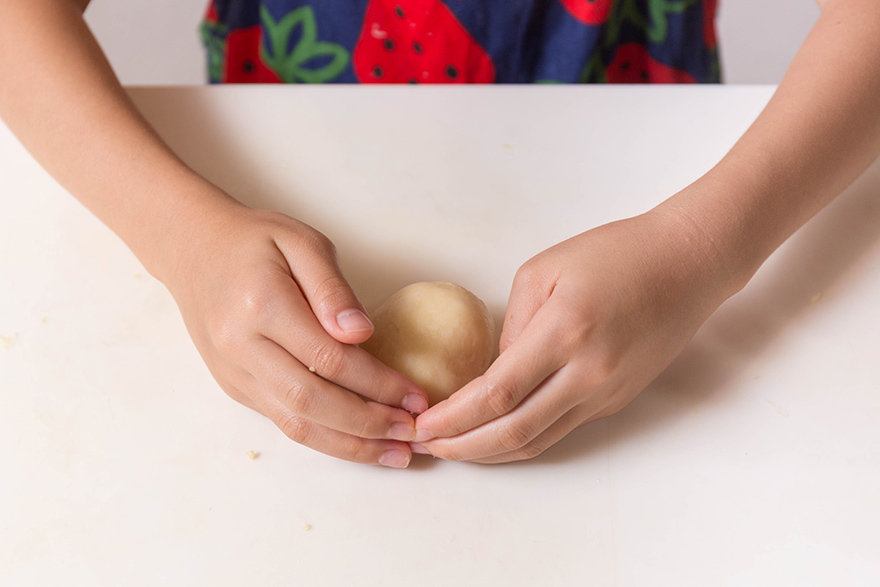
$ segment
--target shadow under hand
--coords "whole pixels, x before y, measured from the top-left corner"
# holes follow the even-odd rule
[[[347,231],[337,218],[331,223],[327,216],[333,214],[332,206],[311,204],[310,200],[320,200],[324,195],[312,185],[300,188],[295,170],[283,174],[285,184],[279,188],[277,164],[261,159],[261,149],[271,149],[275,143],[253,144],[253,133],[243,132],[233,124],[224,109],[239,103],[234,100],[217,100],[215,94],[192,92],[190,88],[135,88],[129,92],[135,104],[171,148],[195,171],[246,205],[257,209],[270,209],[287,214],[304,222],[327,234],[339,250],[343,272],[362,302],[370,312],[398,289],[418,281],[435,281],[448,279],[448,268],[434,263],[416,260],[403,242],[399,251],[378,247],[363,238],[363,231]],[[499,332],[504,315],[505,307],[490,307]],[[233,93],[240,88],[224,87],[215,90]],[[333,154],[328,152],[326,159],[331,160]]]
[[[611,418],[580,427],[539,457],[512,466],[550,465],[589,457],[607,443],[637,438],[680,417],[683,410],[718,400],[719,392],[750,368],[780,335],[814,306],[810,298],[822,293],[824,303],[833,302],[834,290],[861,259],[870,254],[880,240],[880,162],[876,163],[850,188],[788,241],[770,260],[745,289],[722,306],[704,325],[678,358],[630,406]],[[239,148],[222,123],[223,113],[212,110],[212,103],[201,95],[162,89],[138,88],[131,97],[166,141],[192,168],[248,205],[292,213],[290,200],[283,205],[260,182],[258,150]],[[373,309],[398,288],[417,281],[435,280],[432,270],[402,256],[377,262],[378,255],[362,242],[350,242],[333,235],[342,254],[344,272],[368,309]],[[491,307],[492,315],[503,320],[504,308]],[[415,459],[425,466],[430,466],[431,459]]]
[[[521,464],[553,464],[588,458],[606,443],[635,439],[660,427],[669,426],[686,411],[722,400],[721,393],[739,378],[750,375],[750,368],[786,330],[816,307],[817,295],[826,303],[833,303],[836,292],[845,287],[847,273],[855,273],[860,261],[876,250],[880,241],[880,160],[843,194],[789,240],[756,275],[746,288],[723,305],[711,316],[676,360],[628,407],[610,418],[582,426],[537,458]]]

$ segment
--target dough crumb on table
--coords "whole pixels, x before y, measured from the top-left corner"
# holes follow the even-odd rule
[[[305,523],[304,522],[302,530],[306,532],[311,531],[311,530],[313,526],[312,525],[308,523]]]
[[[6,351],[10,350],[16,343],[18,339],[18,333],[14,332],[8,337],[0,336],[0,346]]]
[[[256,451],[250,450],[248,451],[247,451],[246,455],[249,460],[253,460],[257,459],[260,455],[260,453]]]

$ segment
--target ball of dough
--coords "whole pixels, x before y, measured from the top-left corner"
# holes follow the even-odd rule
[[[494,322],[485,305],[480,299],[463,287],[451,283],[435,282],[421,282],[404,287],[383,303],[371,316],[375,327],[373,336],[360,346],[385,364],[400,372],[422,387],[428,393],[430,405],[446,399],[465,384],[484,373],[489,366],[494,354]]]

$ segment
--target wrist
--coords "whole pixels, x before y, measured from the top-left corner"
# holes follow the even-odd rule
[[[651,213],[660,215],[667,222],[673,237],[686,245],[701,268],[703,279],[715,285],[720,303],[743,288],[777,245],[772,237],[772,232],[759,230],[759,225],[752,221],[750,211],[740,205],[741,201],[731,193],[731,183],[709,174],[657,206]]]
[[[168,286],[179,272],[186,252],[194,250],[215,239],[236,214],[247,208],[217,187],[194,173],[188,172],[185,177],[159,188],[156,201],[135,217],[119,233],[150,274]]]

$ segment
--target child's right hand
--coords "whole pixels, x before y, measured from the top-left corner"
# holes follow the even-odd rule
[[[0,3],[0,115],[40,163],[64,186],[123,239],[152,273],[161,279],[175,297],[194,342],[215,378],[231,397],[271,418],[290,438],[322,452],[351,461],[405,467],[412,456],[407,442],[415,437],[412,414],[427,409],[425,392],[354,345],[368,339],[373,330],[337,265],[333,246],[322,234],[284,215],[251,210],[221,193],[183,164],[145,122],[121,87],[82,16],[87,0],[15,0]]]
[[[175,252],[173,264],[161,276],[177,302],[192,339],[217,382],[233,399],[269,417],[289,438],[324,453],[351,461],[406,468],[412,456],[407,442],[414,439],[414,420],[410,413],[418,414],[427,409],[426,395],[419,387],[354,345],[367,340],[374,330],[365,311],[339,270],[334,245],[321,233],[283,214],[254,210],[235,203],[212,208],[208,216],[202,216]]]

